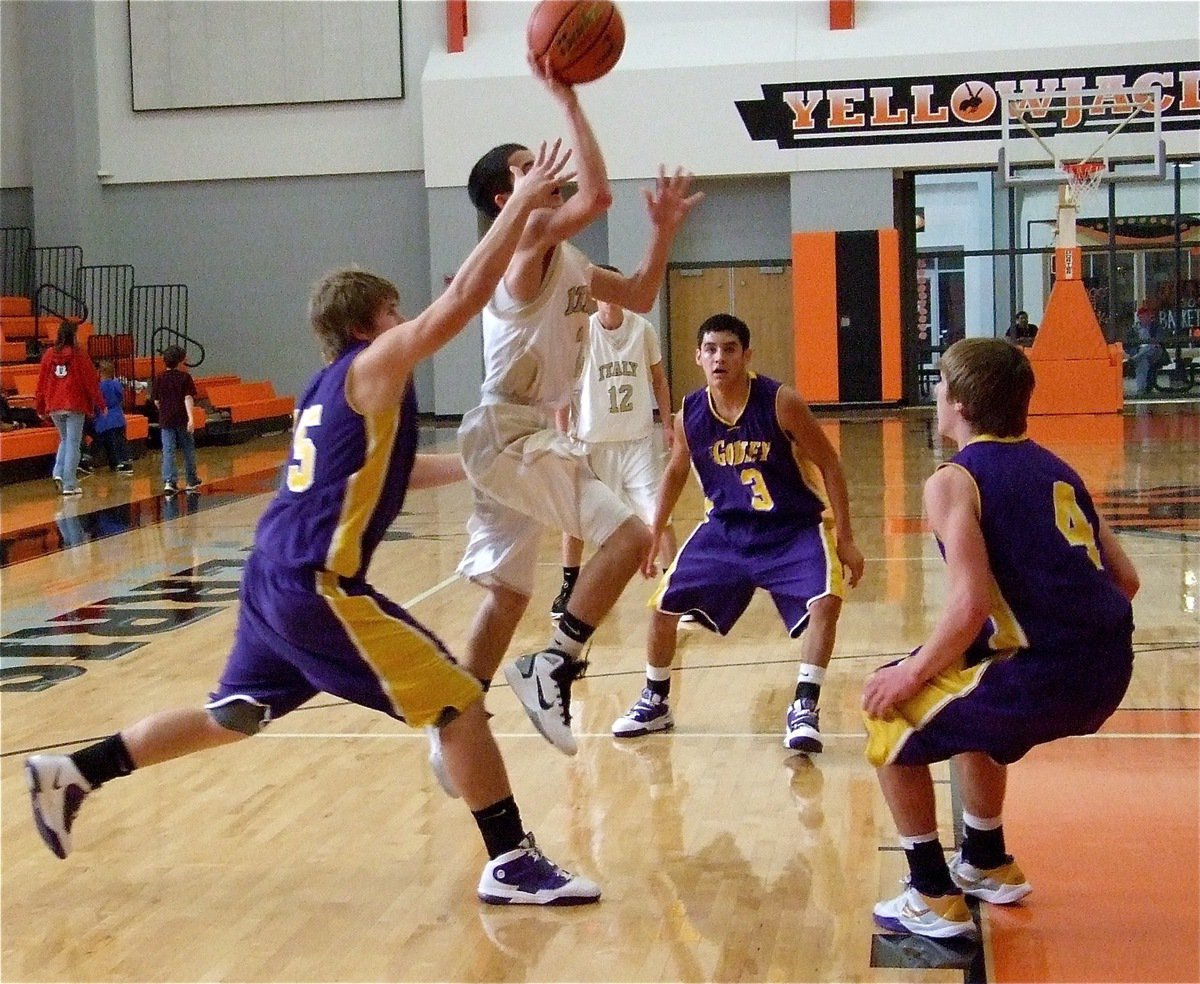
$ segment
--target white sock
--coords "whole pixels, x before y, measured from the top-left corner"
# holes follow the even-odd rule
[[[899,842],[901,847],[906,850],[910,850],[917,846],[918,844],[937,840],[939,835],[936,829],[934,831],[909,837],[902,835],[899,836]]]
[[[822,685],[826,674],[826,667],[819,666],[812,664],[801,662],[799,666],[797,681],[799,683],[810,683],[818,686]]]
[[[999,816],[992,818],[980,818],[968,813],[964,810],[962,814],[963,823],[967,826],[980,831],[987,831],[994,830],[1002,826],[1002,818]]]
[[[672,672],[671,667],[656,667],[648,663],[646,667],[646,676],[648,680],[656,682],[661,682],[670,681]]]

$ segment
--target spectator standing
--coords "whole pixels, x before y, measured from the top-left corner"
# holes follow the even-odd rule
[[[197,393],[194,381],[186,370],[179,368],[184,362],[185,351],[179,345],[171,345],[161,354],[168,370],[155,380],[152,398],[158,413],[162,453],[162,477],[164,494],[177,493],[175,454],[177,446],[182,450],[187,482],[185,492],[199,491],[200,483],[197,468],[192,414]]]
[[[85,418],[94,412],[101,412],[104,406],[96,370],[86,352],[76,345],[77,325],[64,320],[59,325],[55,344],[43,353],[35,396],[35,407],[39,416],[48,416],[59,432],[59,443],[51,475],[63,496],[74,496],[82,494],[78,482],[81,447]]]
[[[104,360],[99,365],[100,389],[105,407],[104,413],[97,414],[94,423],[96,445],[107,461],[110,470],[125,475],[132,475],[133,471],[126,436],[126,421],[123,408],[124,388],[121,382],[115,378],[114,367],[112,361]]]

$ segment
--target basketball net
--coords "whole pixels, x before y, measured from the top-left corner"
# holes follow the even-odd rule
[[[1057,236],[1056,247],[1069,250],[1077,246],[1075,227],[1078,208],[1099,186],[1106,168],[1103,161],[1083,161],[1079,162],[1065,162],[1059,165],[1066,181],[1059,188]]]

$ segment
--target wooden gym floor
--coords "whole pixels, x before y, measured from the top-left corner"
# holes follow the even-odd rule
[[[728,639],[681,629],[673,733],[617,743],[608,728],[641,689],[648,582],[633,582],[591,647],[592,674],[575,689],[580,755],[566,760],[537,736],[503,684],[487,698],[524,817],[552,858],[601,882],[601,905],[560,911],[483,907],[473,896],[484,854],[465,807],[443,796],[428,771],[424,735],[336,699],[320,697],[252,741],[164,765],[108,785],[85,803],[70,860],[58,861],[41,844],[30,821],[21,761],[34,749],[71,750],[162,707],[200,703],[217,677],[233,635],[238,570],[288,444],[283,435],[232,448],[201,448],[202,493],[159,498],[156,458],[143,458],[133,480],[97,473],[77,501],[60,501],[48,480],[1,489],[3,627],[0,631],[1,979],[11,981],[1195,981],[1200,979],[1200,613],[1200,417],[1195,406],[1147,407],[1094,429],[1048,422],[1039,435],[1083,472],[1141,572],[1134,680],[1123,706],[1100,734],[1037,749],[1011,771],[1005,830],[1036,891],[1017,908],[980,907],[981,944],[944,943],[873,932],[871,904],[896,892],[904,867],[892,824],[865,759],[858,700],[865,675],[919,643],[942,603],[945,572],[920,517],[920,486],[942,455],[928,410],[825,418],[846,462],[858,540],[869,560],[865,581],[848,600],[822,702],[826,752],[810,760],[781,748],[782,719],[794,684],[798,644],[787,640],[768,600],[760,596]],[[471,497],[463,485],[410,495],[408,509],[379,550],[372,580],[459,649],[480,592],[454,576]],[[556,538],[547,537],[536,598],[514,641],[513,653],[541,647],[559,577]],[[946,769],[938,771],[943,842],[952,844],[955,788]],[[682,533],[699,517],[701,499],[691,484],[676,515]],[[453,447],[452,430],[428,430],[426,446]]]

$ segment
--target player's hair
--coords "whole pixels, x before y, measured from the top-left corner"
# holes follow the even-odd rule
[[[750,345],[750,330],[744,321],[731,314],[723,313],[712,315],[701,324],[697,331],[697,348],[702,347],[705,335],[709,333],[723,332],[734,334],[738,339],[743,349],[748,349]]]
[[[183,362],[186,354],[184,349],[178,345],[172,345],[165,349],[162,353],[163,360],[168,369],[174,369]]]
[[[382,306],[399,300],[399,291],[391,281],[354,267],[327,272],[314,286],[309,301],[310,325],[320,341],[324,355],[332,363],[353,345],[362,340],[359,333],[369,333]]]
[[[114,363],[110,359],[105,359],[98,362],[97,367],[99,373],[102,377],[109,378],[115,375]]]
[[[1031,365],[1023,350],[1002,339],[990,338],[971,338],[958,340],[946,350],[939,363],[948,399],[961,404],[963,415],[975,433],[1006,437],[1017,437],[1025,433],[1029,403],[1035,381]]]
[[[512,178],[509,160],[514,152],[527,149],[524,145],[513,143],[505,143],[493,148],[485,154],[476,162],[469,175],[467,187],[469,198],[478,211],[493,219],[498,216],[500,208],[495,201],[496,196],[512,191]]]

